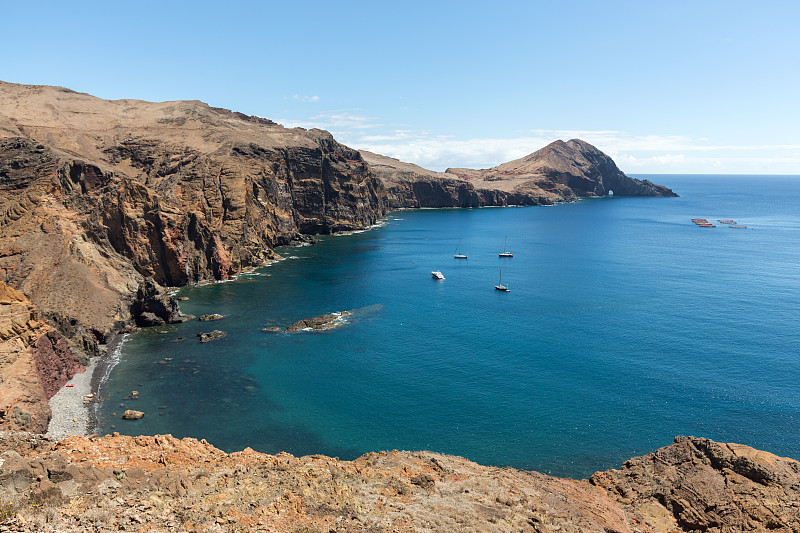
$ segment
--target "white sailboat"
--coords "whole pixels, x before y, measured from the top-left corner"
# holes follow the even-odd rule
[[[507,250],[507,236],[504,241],[504,247],[503,251],[499,253],[499,257],[513,257],[513,253],[512,252]]]
[[[510,291],[508,285],[503,285],[502,282],[502,272],[500,269],[500,277],[499,281],[497,285],[495,285],[495,289],[498,290],[508,292]]]
[[[467,254],[461,252],[460,247],[461,241],[459,238],[459,242],[455,251],[453,257],[457,259],[466,259],[468,258]]]
[[[433,278],[439,280],[444,280],[445,278],[443,274],[439,271],[432,271],[431,273]]]

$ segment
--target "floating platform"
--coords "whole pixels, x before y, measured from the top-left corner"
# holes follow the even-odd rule
[[[729,225],[729,228],[739,228],[744,229],[748,227],[744,225],[743,225]]]
[[[734,220],[730,219],[718,219],[718,222],[722,224],[733,225],[737,224],[736,223]]]

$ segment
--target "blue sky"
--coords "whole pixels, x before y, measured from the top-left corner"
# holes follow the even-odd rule
[[[800,1],[739,1],[660,2],[469,2],[171,2],[4,2],[0,8],[3,23],[0,79],[17,83],[59,85],[108,99],[131,98],[155,101],[193,99],[274,120],[285,125],[326,128],[348,146],[372,150],[436,170],[454,166],[486,168],[529,153],[556,139],[582,138],[610,154],[628,174],[687,173],[800,174]]]

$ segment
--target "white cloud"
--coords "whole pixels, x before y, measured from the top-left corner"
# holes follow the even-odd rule
[[[316,95],[312,96],[307,96],[295,94],[293,97],[296,100],[304,102],[316,102],[320,100],[320,97]]]
[[[346,111],[331,111],[321,113],[302,120],[291,119],[287,118],[281,119],[273,119],[277,122],[287,127],[302,127],[307,129],[318,128],[328,130],[336,136],[366,129],[381,128],[382,124],[376,123],[375,118]]]

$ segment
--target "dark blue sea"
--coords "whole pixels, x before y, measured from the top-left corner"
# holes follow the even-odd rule
[[[166,433],[205,439],[228,452],[250,447],[267,453],[324,454],[350,460],[366,452],[390,449],[427,450],[460,455],[487,465],[509,466],[581,478],[671,443],[674,435],[692,435],[745,444],[800,460],[800,177],[659,175],[650,179],[674,189],[681,198],[604,198],[546,207],[398,211],[389,215],[384,226],[354,235],[323,237],[316,246],[279,249],[286,259],[231,282],[182,289],[184,313],[221,313],[223,320],[151,328],[126,337],[119,360],[99,393],[107,399],[98,408],[99,430],[133,435]],[[323,332],[267,333],[261,329],[344,309],[353,313],[340,328]],[[199,344],[197,332],[224,329],[226,338]],[[125,407],[146,412],[139,422],[119,419]],[[690,218],[707,218],[716,228],[697,227]],[[460,239],[467,261],[452,258]],[[498,258],[506,239],[514,258]],[[730,228],[717,219],[732,219],[748,228]],[[511,292],[494,290],[501,275]],[[434,281],[430,271],[439,269],[447,279]],[[124,399],[135,389],[140,399]]]

